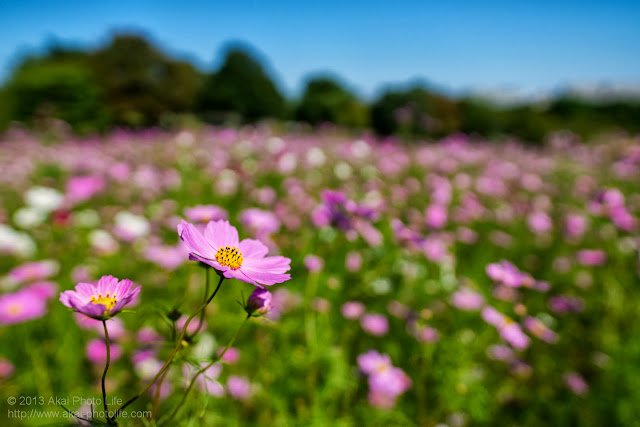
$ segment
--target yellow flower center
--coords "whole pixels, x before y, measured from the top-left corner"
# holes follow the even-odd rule
[[[115,305],[117,301],[117,297],[115,293],[110,297],[110,292],[106,292],[106,296],[103,297],[101,293],[98,293],[98,296],[92,296],[89,301],[94,304],[103,304],[106,308],[105,313],[109,312]]]
[[[242,264],[244,260],[242,254],[236,247],[232,247],[226,246],[219,249],[216,254],[216,260],[219,264],[223,266],[227,266],[232,269],[238,269]]]
[[[375,371],[378,373],[382,373],[388,370],[389,366],[388,364],[384,362],[379,362],[381,363],[377,363],[375,367]]]
[[[23,309],[22,305],[18,304],[10,304],[8,308],[8,310],[9,314],[13,315],[17,315],[21,313],[23,310]]]

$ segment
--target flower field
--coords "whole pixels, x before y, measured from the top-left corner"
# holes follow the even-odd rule
[[[461,135],[430,143],[350,137],[324,130],[313,135],[272,133],[268,128],[204,128],[192,131],[114,131],[104,137],[55,141],[14,130],[1,137],[0,149],[0,425],[95,425],[436,426],[640,425],[640,140],[619,135],[583,144],[569,134],[557,133],[543,149],[512,142],[475,141]]]

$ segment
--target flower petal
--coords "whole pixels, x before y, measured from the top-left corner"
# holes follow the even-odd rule
[[[221,220],[217,221],[210,221],[205,228],[204,236],[216,252],[220,247],[229,246],[233,246],[237,247],[239,243],[238,231],[235,227],[231,226],[229,222],[225,220]]]
[[[247,277],[254,282],[265,285],[270,286],[277,283],[281,283],[290,279],[290,274],[284,274],[261,271],[251,269],[242,267],[241,270]]]
[[[183,220],[182,221],[177,228],[179,235],[191,252],[203,258],[210,259],[215,259],[215,254],[216,250],[194,226]]]
[[[268,251],[268,247],[258,240],[252,239],[245,239],[238,243],[238,249],[242,254],[244,259],[246,260],[250,258],[263,258],[267,255]]]
[[[261,271],[273,273],[284,273],[290,269],[290,264],[291,260],[288,258],[280,256],[272,256],[274,257],[259,258],[255,258],[245,259],[242,265],[243,269],[250,269],[256,271]]]

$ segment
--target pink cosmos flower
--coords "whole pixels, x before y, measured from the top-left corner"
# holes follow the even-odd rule
[[[183,220],[177,228],[180,237],[191,251],[190,259],[200,261],[209,265],[222,272],[225,278],[234,278],[260,287],[281,283],[290,279],[290,274],[283,274],[290,269],[290,259],[280,256],[265,257],[269,249],[258,240],[246,239],[239,241],[237,229],[224,220],[209,222],[204,232],[204,236],[191,224]]]
[[[596,249],[585,249],[577,252],[576,256],[578,263],[584,266],[600,266],[606,263],[607,257],[606,253],[604,251]]]
[[[358,365],[362,372],[366,374],[372,374],[375,372],[385,370],[392,366],[391,361],[389,356],[385,354],[381,354],[374,350],[369,350],[368,352],[363,354],[359,355],[357,359]]]
[[[324,266],[324,262],[323,259],[315,255],[310,254],[306,256],[305,255],[304,261],[305,267],[311,272],[317,272],[322,270]]]
[[[451,297],[451,303],[457,308],[462,310],[469,311],[479,310],[484,304],[484,297],[480,294],[468,288],[464,288],[460,290],[455,292]]]
[[[566,385],[574,394],[579,395],[583,395],[587,393],[589,386],[581,375],[575,372],[570,372],[565,374],[563,378]]]
[[[551,344],[556,343],[558,339],[558,335],[553,331],[546,326],[542,321],[534,317],[526,316],[523,323],[526,329],[532,334],[538,338],[546,342]]]
[[[230,396],[238,400],[244,400],[248,399],[251,395],[251,385],[249,381],[246,377],[234,376],[233,375],[228,378],[227,382],[227,386]]]
[[[105,186],[105,181],[103,177],[99,175],[93,175],[91,176],[78,176],[70,178],[66,185],[66,189],[67,197],[73,202],[81,202],[89,199],[94,195],[104,190]]]
[[[371,350],[366,353],[359,355],[357,359],[358,365],[361,371],[368,375],[368,379],[370,390],[368,395],[370,404],[376,407],[389,409],[393,407],[398,396],[408,390],[412,384],[411,379],[400,369],[393,366],[388,355],[379,353],[375,350]]]
[[[140,285],[131,291],[132,283],[128,278],[120,281],[113,276],[104,276],[99,280],[97,285],[86,283],[80,283],[76,286],[75,291],[70,290],[60,293],[60,300],[64,305],[89,317],[99,320],[104,320],[112,317],[122,310],[124,306],[131,302],[132,299],[136,297],[140,290]]]
[[[227,217],[227,213],[224,209],[219,207],[215,205],[198,205],[191,208],[186,208],[184,211],[186,217],[191,221],[195,222],[206,223],[210,221],[215,221],[223,219]]]
[[[265,314],[272,309],[272,294],[265,289],[261,288],[256,288],[249,297],[246,304],[245,311],[249,314],[257,316]]]
[[[387,318],[385,316],[378,314],[367,314],[362,316],[361,321],[361,325],[364,331],[371,335],[378,336],[382,336],[386,334],[389,327]]]
[[[206,320],[203,320],[202,326],[203,327],[199,328],[200,319],[194,318],[189,324],[186,330],[187,334],[194,334],[197,330],[201,329],[206,330],[207,328],[207,324]],[[184,327],[189,316],[183,314],[176,322],[176,327],[178,331],[181,331]]]
[[[98,364],[102,364],[106,362],[106,358],[107,354],[105,341],[102,339],[93,339],[87,343],[86,350],[86,354],[88,359],[93,363]],[[110,345],[110,358],[111,362],[118,360],[122,355],[122,350],[120,346],[116,344],[111,342]]]
[[[12,363],[5,359],[1,357],[0,358],[0,379],[2,379],[7,378],[11,376],[14,370],[14,367]]]
[[[229,347],[225,352],[225,348],[223,347],[222,349],[221,347],[217,353],[217,356],[220,357],[224,351],[224,354],[220,360],[229,364],[234,364],[239,360],[240,356],[240,352],[237,348],[233,347]]]
[[[9,277],[18,284],[34,280],[39,280],[48,278],[58,273],[59,269],[59,265],[57,261],[51,260],[40,261],[27,263],[14,268],[8,274]]]
[[[365,310],[365,306],[360,302],[354,301],[350,301],[343,304],[341,308],[342,315],[347,319],[357,319],[361,317]]]
[[[36,293],[28,289],[23,289],[16,292],[7,294],[0,296],[0,324],[9,324],[20,323],[25,321],[40,318],[47,312],[46,303],[46,299],[41,297]]]

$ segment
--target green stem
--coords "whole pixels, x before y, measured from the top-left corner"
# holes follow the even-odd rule
[[[186,334],[187,328],[192,319],[202,311],[211,301],[215,296],[219,289],[224,279],[224,275],[220,275],[220,280],[216,289],[214,292],[203,305],[187,319],[175,346],[169,358],[154,377],[149,381],[141,391],[126,402],[115,412],[113,419],[117,418],[122,411],[146,392],[164,372],[169,366],[180,349],[183,340]]]
[[[189,393],[193,387],[198,377],[208,369],[214,364],[222,359],[225,354],[230,347],[232,347],[235,341],[239,335],[244,326],[247,322],[251,315],[247,315],[243,322],[221,354],[218,356],[211,362],[203,368],[198,371],[191,380],[181,400],[169,417],[165,420],[162,420],[160,424],[161,425],[169,421],[175,417],[183,405]]]
[[[206,300],[208,293],[209,295],[210,281],[210,277],[209,273],[210,267],[206,267],[205,270],[206,282],[205,287],[205,291],[204,295],[203,300]],[[206,312],[206,308],[202,310],[199,320],[199,323],[196,330],[191,336],[192,337],[196,336],[199,332],[202,326]],[[220,282],[217,287],[215,292],[217,292],[217,290],[219,287],[221,282]]]
[[[105,381],[107,373],[110,363],[110,345],[108,331],[105,320],[102,320],[105,336],[106,350],[106,354],[107,358],[106,363],[102,377],[101,385],[102,387],[102,394],[106,419],[109,424],[110,420],[106,395]]]

